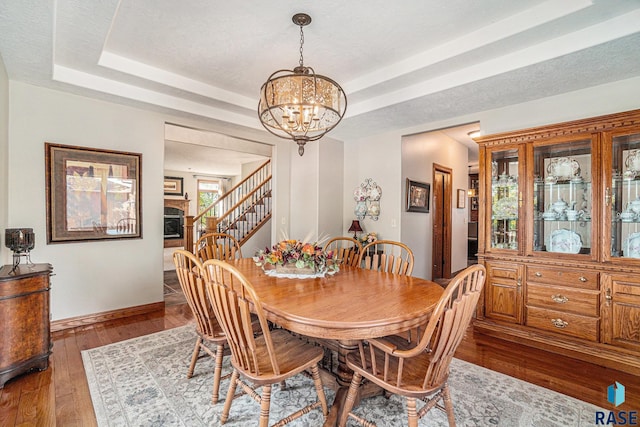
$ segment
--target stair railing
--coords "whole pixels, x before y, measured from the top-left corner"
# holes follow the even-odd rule
[[[220,197],[196,216],[185,216],[184,247],[194,249],[194,244],[198,237],[207,232],[226,232],[231,234],[231,230],[239,230],[233,233],[241,244],[245,241],[270,218],[271,210],[270,204],[264,209],[265,203],[271,195],[271,160],[269,159],[249,175]],[[246,215],[253,215],[258,214],[252,229],[247,229]]]

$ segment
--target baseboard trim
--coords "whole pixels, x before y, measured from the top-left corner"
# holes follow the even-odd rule
[[[164,301],[160,302],[136,306],[82,316],[52,321],[50,325],[51,331],[52,333],[64,331],[64,330],[78,327],[91,325],[96,323],[139,315],[164,310],[165,306]]]

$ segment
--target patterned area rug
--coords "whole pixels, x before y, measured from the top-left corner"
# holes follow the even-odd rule
[[[218,426],[229,381],[223,380],[221,387],[221,399],[217,405],[211,405],[213,362],[210,356],[200,357],[193,378],[187,380],[186,375],[196,335],[192,324],[169,330],[85,351],[82,355],[94,407],[99,426]],[[597,407],[575,399],[457,359],[451,365],[450,384],[458,426],[526,426],[547,427],[594,426]],[[315,398],[313,382],[303,375],[287,381],[287,389],[281,390],[278,385],[274,386],[271,406],[272,420],[279,419],[292,411],[288,404],[297,409]],[[394,396],[388,399],[381,396],[363,400],[356,412],[377,423],[379,427],[407,425],[404,400]],[[234,401],[227,426],[257,425],[258,405],[246,395]],[[420,421],[420,426],[448,426],[446,416],[441,411],[433,410]],[[321,412],[315,410],[288,425],[295,426],[322,426]],[[230,372],[229,356],[224,358],[223,374]],[[327,400],[332,403],[335,394],[327,389]]]

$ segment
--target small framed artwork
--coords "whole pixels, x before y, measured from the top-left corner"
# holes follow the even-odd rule
[[[164,176],[164,195],[183,196],[184,191],[183,188],[183,177],[172,177]]]
[[[47,216],[47,244],[131,238],[142,238],[141,209],[141,154],[91,148],[45,143]]]
[[[411,212],[420,212],[427,213],[429,212],[430,190],[430,184],[411,180],[407,178],[406,181],[406,211]]]
[[[466,207],[466,203],[465,203],[467,195],[467,192],[463,189],[458,189],[457,192],[457,208],[461,209]]]

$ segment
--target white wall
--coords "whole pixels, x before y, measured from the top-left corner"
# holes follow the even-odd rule
[[[402,160],[410,160],[403,157],[401,150],[401,142],[404,136],[417,134],[473,122],[480,122],[481,131],[483,135],[584,118],[636,109],[640,109],[640,76],[629,79],[497,109],[473,113],[462,116],[449,118],[387,133],[345,141],[344,194],[343,223],[347,228],[354,217],[353,210],[355,206],[353,198],[353,190],[366,178],[374,178],[382,188],[381,213],[379,221],[373,221],[368,218],[361,222],[367,232],[378,231],[383,239],[401,240],[415,232],[414,227],[423,227],[428,224],[413,224],[409,221],[399,222],[404,208],[403,192],[405,185],[401,171]],[[466,224],[463,230],[453,230],[454,235],[466,235]],[[464,181],[454,185],[458,188],[466,188],[468,184]],[[425,267],[416,266],[414,270],[427,271]],[[426,261],[417,259],[417,264]],[[455,196],[453,202],[455,207]]]
[[[406,178],[431,184],[431,199],[433,199],[433,163],[452,169],[451,194],[452,248],[451,268],[453,273],[466,267],[467,261],[467,209],[456,209],[457,196],[457,188],[467,190],[468,184],[468,149],[463,145],[451,139],[441,132],[432,132],[403,137],[402,142],[402,183],[406,182]],[[432,250],[433,208],[429,213],[407,212],[403,209],[401,215],[401,241],[408,245],[414,253],[415,263],[413,275],[423,278],[432,279]],[[403,204],[406,199],[406,185],[401,185]]]
[[[342,235],[342,188],[343,184],[342,167],[344,152],[342,142],[326,138],[306,144],[304,156],[299,156],[296,144],[289,144],[297,149],[290,151],[291,163],[290,188],[292,200],[289,217],[290,225],[288,237],[294,239],[303,239],[307,238],[315,242],[328,236],[332,237]],[[279,239],[283,236],[275,236]]]
[[[263,164],[268,160],[266,158],[264,159],[252,162],[245,163],[241,165],[241,175],[240,179],[244,179],[256,170]]]
[[[0,165],[9,162],[5,172],[0,169],[2,182],[7,182],[9,188],[1,209],[7,209],[7,227],[32,227],[36,235],[36,245],[32,255],[33,262],[50,262],[56,275],[52,280],[51,307],[53,321],[162,301],[163,297],[163,214],[164,140],[165,122],[177,123],[218,132],[229,133],[228,125],[208,122],[200,122],[83,97],[13,81],[9,81],[8,159],[3,155]],[[143,238],[112,241],[54,244],[46,245],[46,214],[44,152],[44,142],[101,148],[142,153],[142,200]],[[257,132],[240,128],[238,134],[253,140],[258,140]],[[280,189],[284,205],[289,203],[288,186]],[[288,161],[280,168],[288,173]],[[5,149],[0,135],[0,150]]]
[[[10,142],[9,185],[9,225],[17,227],[32,227],[36,235],[36,245],[32,255],[33,262],[50,262],[54,268],[51,295],[51,312],[54,320],[156,302],[163,300],[162,279],[163,152],[164,130],[164,118],[156,114],[11,81],[9,138]],[[142,153],[142,239],[58,244],[46,245],[46,220],[44,142]]]
[[[380,239],[401,240],[399,224],[402,204],[401,195],[401,155],[400,134],[381,134],[346,143],[344,150],[345,155],[344,178],[345,182],[344,187],[343,227],[346,231],[355,217],[354,211],[355,203],[352,192],[369,177],[381,187],[382,193],[380,200],[380,215],[377,221],[372,220],[369,216],[359,222],[365,232],[377,232]]]
[[[8,209],[8,136],[9,128],[8,124],[9,118],[9,82],[5,67],[1,55],[0,58],[0,233],[0,266],[9,261],[10,251],[5,247],[4,234],[4,230],[9,227],[7,225]]]
[[[291,161],[290,187],[291,197],[289,238],[294,239],[303,239],[308,236],[310,240],[317,237],[318,218],[319,166],[319,157],[320,143],[318,141],[306,144],[304,156],[299,156],[297,149],[290,151]],[[290,143],[292,147],[296,144]],[[281,236],[276,236],[279,240]]]
[[[315,143],[320,145],[319,157],[318,200],[318,238],[334,237],[339,236],[346,235],[346,229],[344,229],[342,216],[343,206],[343,172],[344,144],[327,138]]]

